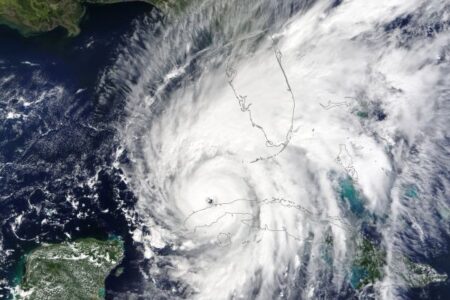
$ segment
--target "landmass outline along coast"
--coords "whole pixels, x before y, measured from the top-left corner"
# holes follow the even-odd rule
[[[166,13],[173,11],[179,10],[186,4],[188,0],[96,0],[0,0],[0,24],[6,25],[17,30],[24,36],[30,36],[51,31],[59,27],[64,28],[67,32],[68,36],[77,36],[80,32],[80,23],[85,15],[86,11],[86,5],[92,4],[99,5],[104,5],[131,2],[140,2],[147,3],[156,7]]]
[[[0,233],[0,299],[34,300],[125,299],[339,299],[450,299],[448,250],[450,246],[450,221],[448,157],[450,102],[450,2],[438,0],[380,0],[376,2],[349,0],[0,0]]]

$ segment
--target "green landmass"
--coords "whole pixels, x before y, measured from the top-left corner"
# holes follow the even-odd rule
[[[405,258],[405,264],[407,268],[406,272],[403,274],[401,274],[403,278],[408,285],[413,288],[419,288],[427,286],[431,283],[440,282],[445,282],[447,279],[447,275],[438,273],[435,269],[428,265],[419,263],[415,263],[410,260]]]
[[[351,280],[352,286],[358,289],[363,287],[368,284],[373,283],[383,278],[383,267],[385,264],[385,252],[374,244],[369,240],[364,237],[361,242],[358,244],[357,249],[356,258],[353,264],[352,271],[352,276]]]
[[[0,24],[6,25],[17,30],[25,36],[27,36],[50,31],[58,27],[61,27],[67,30],[69,36],[76,36],[80,31],[79,25],[85,13],[85,5],[89,3],[96,4],[109,4],[123,2],[130,2],[130,0],[0,0]],[[177,9],[184,5],[187,0],[137,0],[135,1],[145,2],[155,6],[164,11],[168,11],[172,8]]]
[[[363,289],[367,284],[372,284],[382,279],[384,275],[383,268],[386,263],[386,254],[383,249],[366,238],[362,238],[358,243],[356,251],[356,255],[352,267],[350,281],[351,285],[356,289]],[[420,263],[416,263],[401,254],[397,259],[397,262],[402,264],[402,266],[397,268],[395,273],[399,275],[410,288],[422,288],[432,283],[446,282],[449,275],[440,273],[429,265]]]
[[[368,116],[368,112],[364,111],[359,111],[356,113],[358,117],[365,119],[367,119],[369,115]]]
[[[105,294],[104,285],[105,279],[110,272],[123,259],[123,242],[117,239],[104,241],[91,238],[87,238],[69,242],[65,242],[58,244],[49,244],[43,245],[29,253],[25,258],[25,272],[19,285],[15,290],[15,299],[44,300],[85,300],[104,299]]]

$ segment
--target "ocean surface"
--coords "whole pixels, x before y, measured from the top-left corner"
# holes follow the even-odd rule
[[[405,284],[406,260],[429,265],[440,274],[450,274],[450,192],[449,152],[450,90],[448,74],[450,67],[450,5],[437,1],[325,1],[217,0],[187,7],[186,12],[167,17],[148,5],[136,2],[103,6],[89,5],[79,36],[68,39],[62,29],[28,38],[0,25],[0,298],[8,298],[23,274],[24,255],[42,243],[52,243],[84,237],[121,238],[125,246],[125,258],[106,280],[105,299],[450,299],[449,279],[417,288]],[[356,265],[358,242],[367,240],[384,256],[383,277],[359,289],[359,281],[368,277],[368,270]]]
[[[135,261],[139,259],[139,250],[131,243],[130,229],[132,216],[127,215],[128,208],[133,207],[136,200],[122,178],[120,169],[114,163],[124,157],[115,157],[117,142],[114,124],[123,113],[123,102],[100,103],[96,94],[97,84],[104,70],[115,59],[116,49],[133,30],[133,24],[145,16],[159,20],[161,16],[152,6],[141,3],[127,3],[104,6],[89,5],[86,16],[81,25],[82,33],[74,38],[67,38],[65,31],[57,29],[49,33],[24,38],[9,28],[0,25],[0,224],[0,297],[5,298],[10,294],[11,285],[18,282],[23,266],[20,262],[23,255],[41,243],[52,243],[84,237],[107,238],[113,236],[120,236],[125,241],[125,258],[119,267],[124,269],[119,277],[112,276],[106,280],[106,294],[109,298],[114,292],[139,290],[139,272]]]

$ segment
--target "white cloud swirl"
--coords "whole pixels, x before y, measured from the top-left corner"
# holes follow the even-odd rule
[[[140,238],[146,243],[147,255],[155,264],[150,274],[155,277],[164,275],[182,284],[171,294],[206,299],[316,298],[323,294],[324,274],[333,274],[329,283],[337,293],[345,286],[354,249],[352,242],[362,222],[339,196],[339,181],[349,176],[363,197],[364,212],[380,218],[392,213],[391,219],[377,226],[390,229],[383,233],[385,248],[391,250],[394,244],[399,201],[392,192],[400,162],[395,156],[399,135],[413,144],[434,118],[433,105],[439,105],[438,89],[447,66],[437,63],[438,57],[449,41],[449,34],[440,34],[432,39],[418,38],[402,46],[398,31],[388,32],[383,27],[397,18],[420,11],[424,20],[445,8],[441,1],[346,1],[332,9],[328,0],[301,5],[296,0],[281,4],[276,1],[227,1],[205,2],[189,14],[172,21],[160,35],[141,36],[128,48],[134,51],[145,45],[139,53],[125,53],[119,59],[118,65],[131,64],[140,70],[139,78],[130,84],[127,99],[128,116],[121,133],[132,164],[124,167],[139,196],[138,210],[152,234]],[[395,294],[392,272],[386,267],[386,277],[376,286],[387,300]],[[372,114],[367,118],[357,113],[371,114],[375,105],[388,114],[381,123]],[[321,254],[332,236],[331,265]],[[169,254],[159,256],[158,249],[169,248]]]

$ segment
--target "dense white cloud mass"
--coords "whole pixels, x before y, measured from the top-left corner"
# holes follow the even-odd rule
[[[127,117],[120,129],[130,162],[123,167],[139,198],[138,212],[150,234],[136,233],[136,238],[145,244],[145,256],[153,261],[148,280],[156,286],[150,293],[201,299],[334,299],[349,293],[357,243],[370,227],[373,243],[386,252],[383,274],[370,289],[358,289],[359,295],[393,299],[405,285],[400,274],[404,267],[399,258],[430,249],[428,241],[439,241],[440,235],[448,231],[448,214],[436,214],[449,209],[446,200],[446,181],[441,179],[441,189],[435,192],[439,166],[445,168],[449,89],[449,8],[445,1],[397,0],[363,1],[359,0],[337,1],[218,1],[200,2],[187,13],[170,19],[158,30],[143,21],[118,59],[119,68],[110,71],[117,78],[130,77],[126,87]],[[124,66],[134,74],[120,73]]]

